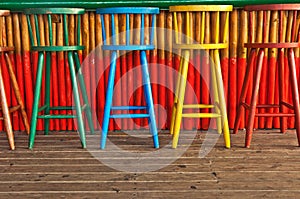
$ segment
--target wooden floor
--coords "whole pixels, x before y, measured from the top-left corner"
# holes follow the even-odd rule
[[[109,159],[109,150],[102,151],[97,148],[82,149],[76,132],[60,132],[45,136],[39,133],[36,139],[35,149],[31,151],[27,149],[27,136],[22,132],[15,133],[16,143],[16,151],[9,151],[5,133],[0,134],[1,149],[0,154],[0,198],[168,198],[182,198],[186,199],[197,198],[299,198],[300,192],[300,149],[297,145],[296,134],[292,131],[285,134],[270,130],[257,132],[253,136],[252,145],[250,149],[243,148],[244,138],[244,132],[231,136],[232,142],[232,149],[223,148],[223,140],[221,136],[217,143],[207,156],[199,158],[199,149],[205,137],[205,133],[198,133],[193,143],[181,157],[170,165],[164,165],[158,170],[150,172],[126,172],[116,170],[102,163],[102,160]],[[151,138],[145,139],[116,132],[110,134],[109,139],[123,150],[137,151],[143,153],[159,151],[153,148]],[[166,132],[160,132],[160,138],[161,146],[167,145],[172,137]],[[161,157],[157,160],[151,160],[146,165],[155,166],[162,164],[162,160],[171,157]],[[188,132],[183,132],[180,140],[189,139]],[[124,157],[120,162],[124,163],[131,157]],[[180,144],[178,151],[184,147]],[[142,161],[136,163],[137,165],[143,163]],[[132,166],[129,161],[128,168]],[[167,148],[166,150],[175,151]]]

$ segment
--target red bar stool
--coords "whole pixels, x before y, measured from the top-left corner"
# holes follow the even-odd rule
[[[254,43],[253,42],[245,43],[245,47],[251,49],[241,94],[239,102],[238,110],[233,133],[237,133],[243,108],[249,111],[248,122],[246,128],[246,132],[245,147],[249,148],[251,142],[255,117],[280,117],[281,132],[286,131],[285,122],[286,117],[295,117],[295,125],[299,146],[300,144],[300,121],[299,98],[296,71],[296,67],[294,55],[294,48],[300,48],[300,43],[296,40],[300,33],[300,29],[297,30],[297,11],[300,10],[300,4],[270,4],[268,5],[261,5],[245,6],[244,10],[249,12],[249,33],[250,41],[252,41],[254,26],[253,19],[254,12],[261,11],[263,12],[264,18],[263,24],[266,24],[267,17],[267,11],[278,12],[279,15],[278,20],[278,43],[270,43],[266,42]],[[279,96],[279,104],[271,104],[257,105],[258,95],[262,70],[263,60],[265,49],[278,49],[278,62]],[[293,105],[285,102],[284,91],[283,84],[284,86],[284,53],[287,52],[290,72],[290,79],[293,102]],[[245,102],[248,89],[250,77],[249,73],[251,69],[255,67],[255,63],[256,65],[254,77],[253,88],[251,95],[251,101],[249,105]],[[275,108],[273,107],[281,109],[279,113],[256,113],[257,108]],[[286,25],[285,20],[288,14],[291,21],[291,25]],[[288,113],[284,111],[286,107],[293,110],[293,113]],[[263,35],[267,34],[265,28],[262,33]],[[257,54],[257,63],[254,61]],[[285,38],[291,38],[290,41]]]
[[[10,147],[13,151],[15,149],[14,138],[11,122],[10,115],[10,113],[16,111],[20,111],[24,124],[27,134],[29,134],[30,129],[27,115],[26,113],[24,104],[21,96],[20,91],[11,61],[8,52],[10,52],[14,51],[14,47],[12,46],[5,46],[3,41],[5,40],[5,36],[3,36],[4,23],[3,23],[5,19],[4,18],[10,15],[10,11],[8,10],[0,10],[0,55],[1,59],[5,59],[0,61],[0,85],[1,105],[1,110],[4,116],[0,118],[4,120],[4,125],[7,135]],[[6,64],[8,68],[9,75],[11,82],[12,87],[15,94],[18,105],[12,107],[8,107],[6,95],[5,88],[3,80],[2,67],[4,66],[1,66],[2,63],[6,63]]]

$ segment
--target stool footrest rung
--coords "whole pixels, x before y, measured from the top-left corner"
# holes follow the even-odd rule
[[[111,107],[111,110],[143,110],[147,109],[147,106],[115,106]]]
[[[49,107],[49,110],[76,110],[76,107],[74,106],[52,106],[54,107]],[[47,105],[43,105],[45,106],[41,106],[38,111],[38,112],[43,111],[47,108]],[[81,106],[81,110],[83,110],[87,108],[87,104],[85,104]]]
[[[15,105],[17,106],[9,107],[9,112],[11,113],[16,111],[22,107],[19,105]],[[0,110],[2,110],[2,107],[0,107]]]
[[[14,112],[21,108],[21,106],[19,105],[15,105],[17,106],[10,107],[9,110],[10,113]]]
[[[278,108],[281,106],[277,104],[259,104],[255,106],[257,107],[255,108]],[[245,107],[245,108],[249,110],[250,109],[250,105],[244,102],[244,103],[241,104]]]
[[[75,115],[38,115],[37,118],[42,119],[62,119],[67,118],[65,119],[77,118],[77,116]]]
[[[213,108],[216,106],[212,104],[185,104],[184,103],[183,108],[192,108],[190,109],[195,108]]]
[[[260,104],[256,105],[256,108],[280,108],[280,105],[278,104]],[[280,103],[290,109],[294,109],[294,106],[286,102],[282,102]],[[242,103],[242,104],[246,109],[250,109],[250,105],[246,103]]]
[[[216,113],[184,113],[183,112],[182,117],[195,118],[217,118],[221,117],[221,115]]]
[[[285,102],[282,102],[280,103],[290,109],[294,109],[294,106],[289,103]]]
[[[121,118],[146,118],[150,117],[149,114],[112,114],[114,115],[110,115],[110,118],[118,119]]]
[[[258,117],[292,117],[296,115],[292,113],[291,113],[256,113],[255,116]]]
[[[137,50],[151,50],[155,49],[155,46],[153,45],[103,45],[102,48],[104,50],[126,50],[130,51]]]

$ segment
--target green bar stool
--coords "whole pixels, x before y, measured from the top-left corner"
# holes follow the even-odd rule
[[[78,129],[80,136],[82,147],[86,149],[85,131],[82,113],[83,110],[86,115],[91,133],[94,133],[93,125],[90,106],[88,102],[84,80],[80,68],[80,61],[77,51],[85,49],[80,44],[80,33],[81,15],[85,13],[85,9],[75,8],[31,8],[23,10],[27,17],[27,19],[31,44],[31,51],[38,51],[38,63],[36,77],[36,82],[34,96],[34,100],[32,109],[31,128],[29,139],[29,149],[33,149],[36,132],[37,119],[44,119],[44,128],[46,136],[49,130],[49,119],[76,118],[78,125]],[[66,52],[68,59],[73,90],[75,107],[69,106],[50,107],[50,85],[51,63],[51,52]],[[62,23],[64,35],[64,44],[61,46],[57,46],[53,44],[53,23]],[[77,23],[75,26],[75,32],[77,35],[74,46],[69,43],[68,22],[67,20],[70,15],[77,15]],[[45,26],[50,31],[45,31],[45,38],[49,40],[47,46],[41,44],[40,26],[38,18],[39,15],[44,15]],[[45,77],[45,104],[39,107],[39,105],[45,56],[46,54]],[[58,114],[50,114],[50,110],[71,110],[75,108],[77,114],[64,114],[66,115]],[[79,84],[82,94],[83,105],[81,105],[79,93],[79,89],[76,77],[76,73],[78,74]],[[44,110],[44,114],[40,114],[38,113]]]

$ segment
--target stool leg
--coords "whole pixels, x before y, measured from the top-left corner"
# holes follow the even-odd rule
[[[142,67],[143,81],[145,97],[147,105],[149,115],[148,122],[149,120],[149,125],[153,138],[154,146],[155,148],[159,148],[159,144],[157,128],[156,123],[154,108],[152,95],[151,86],[149,75],[147,60],[145,51],[141,51],[141,61]]]
[[[88,101],[87,93],[84,80],[80,66],[80,64],[79,57],[77,52],[74,52],[75,60],[75,64],[77,72],[79,79],[80,86],[82,93],[83,100],[86,107],[85,112],[88,122],[91,134],[94,134],[94,127],[92,118],[91,109],[91,108]]]
[[[188,68],[189,62],[189,58],[190,54],[189,50],[185,50],[183,51],[184,57],[181,57],[181,59],[185,59],[181,62],[182,64],[182,76],[177,80],[181,82],[179,84],[178,101],[176,107],[177,112],[176,112],[174,128],[173,137],[172,148],[176,148],[178,143],[180,129],[182,117],[182,113],[184,100],[185,94],[186,85]]]
[[[70,70],[70,74],[73,88],[73,92],[75,104],[77,117],[78,129],[80,135],[81,143],[83,148],[86,148],[86,142],[84,125],[82,115],[80,100],[78,87],[76,77],[76,73],[75,69],[74,62],[73,52],[68,52],[68,59]]]
[[[218,90],[217,77],[217,67],[219,67],[217,62],[219,61],[215,59],[214,50],[211,50],[210,53],[210,57],[211,57],[213,61],[210,65],[211,69],[211,77],[212,81],[213,93],[215,108],[215,112],[221,117],[216,118],[217,122],[217,130],[220,135],[222,132],[222,114],[220,110],[221,108],[220,99],[221,95],[220,97]]]
[[[280,113],[284,113],[285,111],[285,109],[281,102],[283,102],[285,101],[284,96],[285,89],[284,88],[284,53],[284,49],[278,49],[278,67],[279,85],[279,99]],[[280,127],[281,133],[284,133],[286,129],[286,118],[284,117],[280,117]]]
[[[36,84],[35,88],[33,105],[32,109],[31,126],[29,138],[29,149],[32,149],[34,145],[34,141],[36,133],[36,126],[37,122],[38,110],[40,96],[42,77],[42,75],[44,63],[44,54],[43,52],[39,52],[38,57],[38,65],[36,77]]]
[[[214,50],[214,53],[215,67],[216,65],[215,69],[217,84],[218,93],[220,104],[220,109],[222,117],[223,134],[226,148],[230,148],[230,134],[228,122],[226,107],[226,103],[224,93],[222,76],[221,69],[219,52],[218,50]]]
[[[257,65],[254,82],[254,86],[253,88],[250,106],[250,108],[247,126],[246,131],[245,147],[249,148],[250,146],[251,141],[252,137],[254,121],[255,117],[256,108],[258,96],[259,87],[261,75],[261,73],[263,62],[264,50],[260,48],[258,56]]]
[[[237,114],[235,120],[233,133],[236,134],[238,131],[240,121],[243,108],[244,108],[243,104],[245,103],[246,97],[247,92],[250,78],[249,72],[250,74],[250,70],[254,65],[255,63],[256,49],[252,49],[250,55],[247,66],[245,76],[243,83],[241,92],[239,101]]]
[[[25,109],[25,108],[21,95],[19,87],[17,81],[12,65],[9,55],[6,53],[5,52],[6,61],[8,65],[9,73],[14,91],[16,98],[17,101],[20,107],[21,114],[25,128],[27,134],[29,134],[30,130],[30,128],[27,115]]]
[[[100,148],[103,149],[105,148],[108,130],[108,128],[110,117],[110,111],[112,102],[114,87],[114,83],[116,68],[117,51],[113,51],[111,55],[111,61],[109,75],[108,79],[108,83],[106,93],[106,100],[104,109],[104,113],[102,127],[102,132]]]
[[[296,66],[295,62],[294,53],[293,49],[288,49],[288,55],[290,72],[292,87],[292,92],[295,115],[295,126],[297,134],[298,142],[299,147],[300,145],[300,114],[299,99],[298,86],[297,81],[296,70]]]
[[[178,101],[179,90],[180,86],[180,79],[182,75],[183,61],[185,59],[180,59],[180,63],[179,67],[177,80],[176,84],[174,100],[172,110],[172,115],[170,127],[170,134],[173,134],[174,130],[175,121],[176,117],[177,109],[176,109]]]
[[[14,150],[15,148],[14,140],[14,136],[11,123],[10,115],[5,92],[5,88],[3,80],[1,65],[0,66],[0,86],[1,104],[5,128],[7,135],[7,136],[11,150]]]
[[[44,111],[45,116],[46,115],[49,115],[50,111],[50,84],[51,64],[51,56],[50,52],[46,52],[46,60],[45,77],[45,102],[44,102],[46,107]],[[44,134],[47,135],[48,135],[49,131],[49,118],[45,118],[44,121]]]

